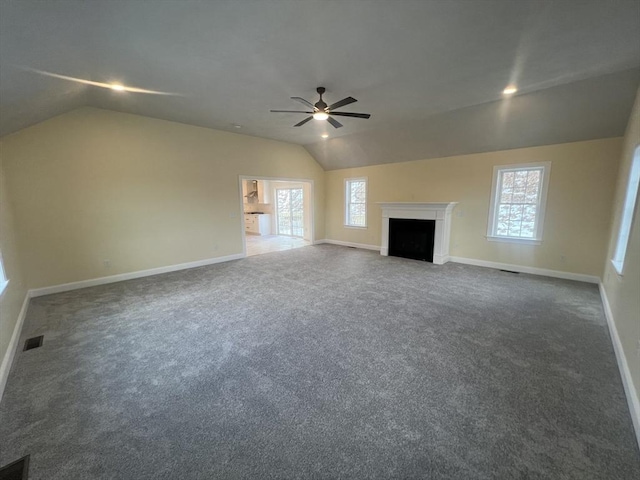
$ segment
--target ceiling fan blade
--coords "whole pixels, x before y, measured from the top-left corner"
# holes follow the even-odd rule
[[[341,123],[329,116],[327,119],[327,120],[330,124],[336,128],[339,128],[343,126]]]
[[[309,107],[313,110],[315,109],[313,104],[306,100],[300,97],[291,97],[291,99],[298,101]]]
[[[351,97],[347,97],[329,106],[328,109],[331,111],[333,109],[339,108],[346,105],[353,103],[358,101],[355,98]]]
[[[298,127],[303,125],[308,122],[314,117],[310,116],[306,118],[298,123],[294,125],[294,127]]]
[[[270,110],[270,112],[281,113],[301,113],[312,114],[315,112],[303,111],[284,110]]]
[[[342,116],[360,118],[368,119],[372,115],[368,114],[359,113],[343,112],[330,112],[330,115]]]

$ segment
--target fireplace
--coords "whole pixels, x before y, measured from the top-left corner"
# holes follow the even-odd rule
[[[435,227],[435,220],[422,220],[391,218],[389,221],[389,240],[388,255],[433,262],[433,254]]]
[[[381,255],[392,255],[429,261],[435,264],[445,264],[449,259],[449,250],[451,223],[451,213],[457,202],[444,203],[380,202],[382,210],[382,224]],[[398,249],[405,252],[398,255]]]

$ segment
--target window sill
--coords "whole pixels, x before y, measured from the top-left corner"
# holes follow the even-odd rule
[[[611,263],[614,268],[614,269],[618,276],[622,277],[623,276],[624,266],[622,262],[617,262],[612,259],[611,262]]]
[[[366,225],[365,227],[360,227],[357,225],[343,225],[344,228],[351,228],[354,230],[365,230],[367,229]]]
[[[488,241],[507,243],[511,243],[529,245],[541,245],[543,240],[535,239],[531,239],[512,237],[507,237],[493,236],[487,235],[486,237]]]
[[[4,281],[0,282],[0,298],[1,298],[9,284],[9,280]]]
[[[365,226],[361,226],[349,225],[344,225],[345,228],[356,229],[363,230],[365,230],[369,227]]]

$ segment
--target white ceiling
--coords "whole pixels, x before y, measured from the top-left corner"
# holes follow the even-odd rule
[[[354,0],[332,1],[311,0],[147,1],[138,0],[68,1],[0,1],[0,136],[84,104],[301,144],[327,169],[622,135],[640,77],[640,0],[480,0],[472,1]],[[313,121],[299,128],[292,128],[304,115],[269,113],[269,109],[305,109],[288,97],[301,96],[315,103],[317,86],[325,86],[327,104],[351,95],[360,101],[341,110],[372,113],[371,120],[340,118],[345,126],[337,131],[327,123]],[[101,82],[118,82],[137,87],[180,94],[172,96],[120,93],[36,74],[30,68]],[[502,101],[501,91],[508,83],[516,83],[521,91],[510,101]],[[326,131],[331,137],[323,142],[318,136]]]

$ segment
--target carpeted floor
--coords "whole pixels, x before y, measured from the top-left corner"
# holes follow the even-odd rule
[[[253,257],[233,262],[32,299],[22,337],[45,334],[44,346],[17,355],[0,408],[0,465],[31,453],[31,479],[173,479],[254,478],[375,479],[398,478],[461,479],[640,479],[640,457],[596,285],[452,264],[440,266],[325,244]]]

